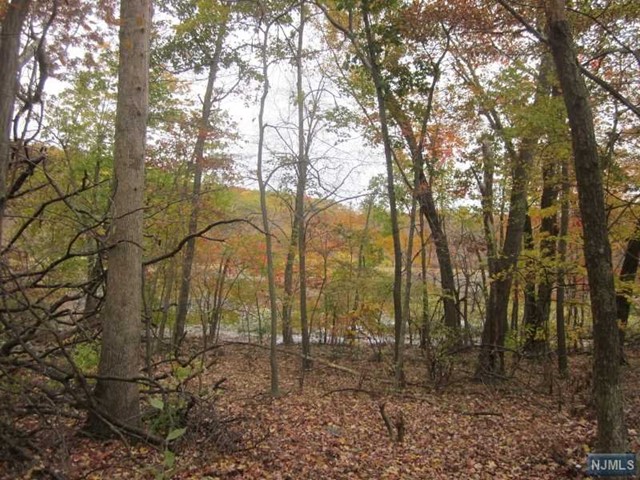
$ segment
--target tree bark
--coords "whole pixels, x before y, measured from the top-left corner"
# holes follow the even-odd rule
[[[266,124],[264,118],[266,103],[270,88],[268,65],[268,47],[269,31],[271,24],[267,23],[263,31],[264,36],[261,47],[262,77],[262,92],[258,120],[259,132],[257,158],[257,177],[259,188],[262,223],[265,239],[268,284],[270,311],[270,363],[271,375],[270,392],[274,397],[279,395],[279,375],[277,359],[277,335],[278,331],[277,318],[277,299],[272,242],[271,229],[268,214],[267,197],[266,193],[267,183],[264,178],[263,167],[263,159]],[[257,303],[259,316],[259,306]]]
[[[13,0],[6,7],[6,12],[1,24],[0,51],[0,64],[2,68],[0,75],[0,247],[3,241],[4,215],[8,192],[8,169],[11,158],[11,129],[13,121],[14,106],[19,84],[18,77],[21,32],[32,0]]]
[[[298,31],[296,55],[296,92],[297,102],[298,128],[297,183],[295,205],[295,214],[298,227],[297,232],[297,239],[299,270],[299,295],[300,317],[302,336],[302,364],[304,369],[310,369],[312,365],[311,359],[309,321],[307,307],[306,258],[306,237],[305,206],[304,202],[306,190],[308,162],[307,151],[305,147],[304,112],[303,69],[302,60],[304,41],[304,31],[306,20],[306,2],[302,0],[299,7],[300,15],[300,23]]]
[[[283,343],[286,345],[293,345],[293,333],[291,321],[293,293],[293,272],[298,240],[298,217],[294,214],[291,233],[290,242],[288,249],[285,267],[284,278],[284,295],[282,301],[282,327]]]
[[[95,391],[97,410],[90,415],[90,426],[99,434],[112,434],[108,424],[103,421],[103,416],[129,426],[137,427],[140,421],[139,388],[133,378],[138,376],[140,368],[140,346],[142,303],[143,206],[145,149],[148,108],[149,41],[151,30],[151,0],[121,1],[120,12],[120,37],[118,87],[114,160],[115,180],[109,241],[107,287],[102,322],[103,328],[102,345],[98,369],[99,376],[112,378],[98,380]]]
[[[191,272],[195,255],[196,238],[194,235],[197,231],[201,199],[201,191],[205,143],[211,129],[210,120],[213,104],[213,94],[214,86],[219,70],[219,64],[226,33],[226,23],[220,26],[209,68],[208,80],[203,103],[196,142],[193,153],[194,180],[191,201],[191,210],[188,227],[188,235],[192,236],[185,245],[179,294],[178,299],[178,307],[172,340],[173,347],[177,350],[185,334],[185,327],[188,313],[191,281]]]
[[[362,17],[366,39],[366,45],[369,71],[372,77],[376,93],[377,104],[385,157],[387,184],[387,191],[389,199],[390,220],[393,243],[394,261],[393,294],[394,324],[398,328],[403,320],[401,291],[402,285],[402,249],[400,240],[393,165],[393,156],[388,124],[388,120],[386,104],[386,89],[378,63],[377,53],[370,22],[369,0],[363,0],[361,4],[362,10]],[[396,364],[399,359],[395,358]]]
[[[517,155],[511,141],[505,138],[506,149],[512,163],[511,177],[512,181],[509,203],[509,211],[506,232],[501,252],[493,260],[489,259],[492,280],[486,314],[486,318],[482,336],[482,344],[475,375],[477,379],[489,380],[496,375],[501,376],[504,371],[504,342],[508,328],[508,304],[514,273],[520,253],[527,215],[527,191],[529,180],[529,170],[533,161],[538,139],[536,134],[530,134],[523,138]],[[548,79],[549,63],[547,58],[543,56],[540,62],[536,83],[534,105],[539,104],[548,93]],[[504,137],[504,129],[496,113],[487,111],[486,115],[496,131]]]
[[[567,250],[567,237],[569,229],[569,219],[570,215],[569,202],[570,187],[568,179],[568,165],[566,160],[563,160],[561,167],[561,189],[562,195],[561,199],[560,220],[558,247],[558,258],[556,304],[556,321],[557,343],[558,367],[560,375],[566,376],[568,372],[568,362],[565,327],[566,326],[565,313],[565,296],[566,292],[565,279],[565,265]]]
[[[564,0],[545,0],[548,31],[548,38],[562,89],[570,126],[580,209],[583,224],[584,252],[589,281],[593,327],[594,349],[594,397],[598,424],[597,449],[601,452],[625,452],[627,447],[627,431],[624,423],[623,398],[620,374],[620,354],[614,281],[608,232],[601,167],[599,161],[592,112],[584,79],[580,72],[569,23],[566,17]]]
[[[621,287],[616,296],[616,307],[617,315],[620,331],[619,335],[620,343],[620,357],[621,363],[627,364],[624,352],[625,332],[630,312],[630,302],[629,298],[632,293],[632,284],[635,280],[638,271],[640,251],[640,220],[638,220],[633,233],[629,239],[625,250],[623,262],[619,276]]]

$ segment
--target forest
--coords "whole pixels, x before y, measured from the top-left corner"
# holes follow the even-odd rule
[[[640,289],[637,284],[640,244],[640,2],[625,0],[0,0],[0,478],[15,479],[348,479],[532,479],[591,478],[593,454],[625,454],[633,468],[616,474],[635,478],[640,447]]]

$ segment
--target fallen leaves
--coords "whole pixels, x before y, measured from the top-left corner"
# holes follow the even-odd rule
[[[217,479],[426,479],[538,479],[585,478],[581,467],[593,443],[595,424],[591,417],[574,417],[557,409],[557,398],[506,384],[497,389],[464,381],[438,394],[432,394],[423,387],[415,386],[401,392],[392,390],[381,364],[363,360],[358,357],[341,359],[350,369],[366,371],[366,379],[357,386],[353,375],[318,363],[314,371],[305,373],[304,388],[300,388],[300,369],[298,359],[292,356],[280,359],[283,395],[276,399],[264,394],[269,388],[267,352],[244,346],[228,347],[201,381],[202,385],[212,384],[222,376],[226,377],[225,392],[215,400],[216,412],[200,409],[197,420],[203,429],[214,418],[233,419],[233,428],[242,435],[238,450],[222,455],[209,437],[198,438],[198,431],[175,430],[173,435],[182,434],[169,466],[164,453],[144,444],[125,445],[120,441],[100,442],[80,436],[69,426],[65,445],[51,445],[51,455],[60,455],[60,469],[69,478],[106,479],[130,478]],[[383,401],[390,419],[402,416],[405,430],[403,443],[391,441],[378,408]],[[638,448],[638,418],[631,404],[629,418],[632,447]],[[418,384],[422,366],[414,363],[408,371],[414,385]],[[331,353],[317,348],[315,355]],[[630,361],[638,362],[637,356],[630,355]]]

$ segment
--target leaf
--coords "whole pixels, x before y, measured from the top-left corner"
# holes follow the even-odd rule
[[[175,463],[175,453],[169,450],[166,450],[164,454],[164,466],[169,469],[173,467]]]
[[[183,436],[187,429],[185,428],[180,428],[170,431],[166,438],[166,441],[172,441]]]
[[[152,407],[158,410],[163,410],[164,408],[164,403],[161,399],[157,398],[151,398],[149,402]]]

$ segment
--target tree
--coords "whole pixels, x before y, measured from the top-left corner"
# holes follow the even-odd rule
[[[272,397],[279,395],[279,378],[277,358],[277,296],[275,276],[271,229],[268,212],[267,193],[268,178],[264,176],[264,148],[266,124],[264,116],[270,87],[269,78],[269,59],[268,55],[269,37],[269,31],[278,18],[274,19],[260,19],[259,29],[262,36],[262,42],[260,46],[262,85],[258,118],[258,128],[257,177],[259,189],[262,224],[265,240],[270,313],[270,331],[271,335],[270,344],[271,392]]]
[[[616,308],[616,298],[606,216],[602,175],[594,128],[593,117],[586,85],[578,64],[570,24],[566,16],[564,0],[546,0],[545,5],[549,43],[562,89],[571,131],[576,177],[584,240],[584,253],[588,274],[593,322],[594,352],[594,397],[598,424],[597,447],[600,452],[626,452],[627,436],[624,420],[622,388],[620,374],[621,370]]]
[[[624,351],[625,333],[625,329],[627,325],[630,312],[630,302],[629,298],[632,292],[632,285],[636,277],[640,261],[640,220],[637,220],[636,225],[627,243],[624,253],[623,261],[619,276],[622,286],[616,295],[616,305],[617,317],[620,329],[620,359],[623,364],[627,363]]]
[[[136,428],[140,422],[139,388],[135,380],[139,373],[139,366],[142,302],[142,261],[144,168],[148,103],[149,47],[152,7],[151,0],[121,1],[120,12],[120,36],[117,104],[114,155],[114,189],[111,209],[112,221],[109,232],[108,275],[104,310],[102,314],[103,334],[98,371],[99,377],[95,390],[96,408],[90,414],[90,427],[97,432],[106,435],[111,433],[110,424]]]
[[[307,16],[305,0],[301,0],[299,9],[300,21],[297,34],[297,47],[295,52],[296,74],[296,91],[298,127],[297,172],[297,184],[295,202],[295,217],[294,226],[297,222],[297,239],[299,270],[300,317],[302,332],[302,344],[303,368],[307,369],[311,368],[310,351],[310,340],[309,321],[307,307],[307,281],[306,258],[306,239],[307,231],[305,219],[305,197],[307,182],[308,160],[308,149],[305,143],[304,112],[303,63],[304,30]]]
[[[11,154],[11,130],[13,122],[14,105],[18,89],[18,82],[20,43],[22,28],[29,10],[31,0],[14,0],[6,5],[6,10],[2,19],[0,45],[0,63],[3,69],[0,75],[0,245],[2,245],[3,235],[4,213],[8,195],[7,175]]]
[[[198,229],[198,220],[200,212],[206,143],[212,132],[211,119],[216,98],[214,88],[220,71],[224,45],[228,30],[228,24],[230,17],[230,9],[226,2],[206,6],[190,2],[177,2],[176,10],[184,23],[181,30],[188,41],[182,38],[174,39],[167,47],[172,58],[178,57],[175,62],[179,66],[194,69],[204,68],[208,70],[207,83],[203,99],[201,112],[198,122],[197,135],[192,155],[193,183],[190,200],[191,208],[188,224],[188,235],[192,236],[186,244],[183,258],[178,299],[178,307],[172,339],[173,348],[178,349],[185,333],[185,328],[190,302],[191,279],[196,247],[196,239],[193,235]],[[199,51],[194,55],[194,44]]]

